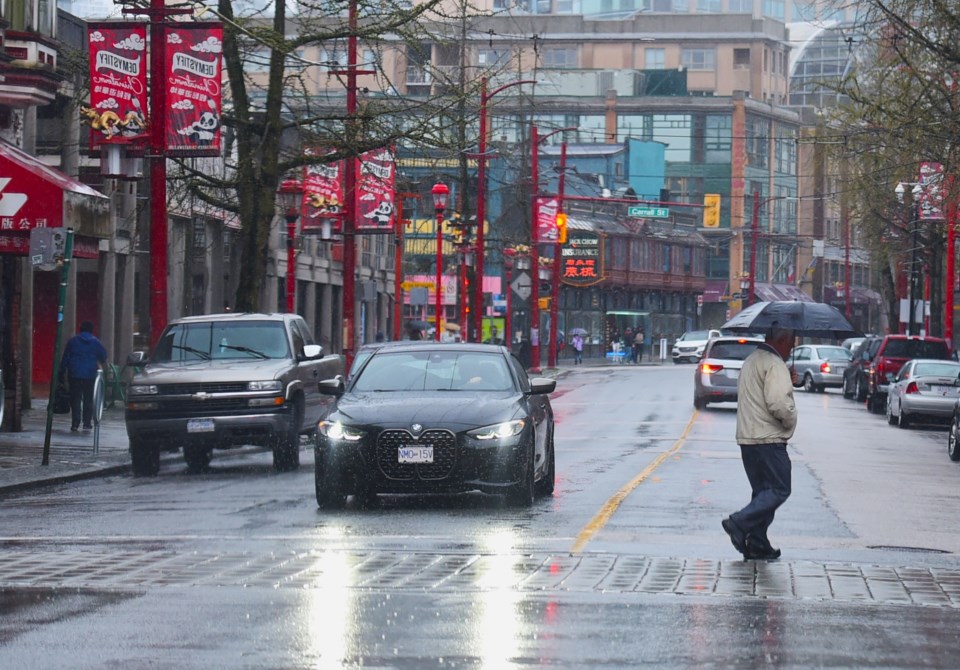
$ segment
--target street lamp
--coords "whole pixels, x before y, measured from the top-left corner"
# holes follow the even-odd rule
[[[911,236],[911,256],[908,289],[908,335],[914,335],[916,299],[917,285],[917,264],[919,221],[919,204],[922,188],[919,183],[913,183],[911,193],[913,198]],[[898,202],[904,203],[905,186],[910,183],[899,182],[896,187],[895,192]]]
[[[296,279],[295,254],[296,223],[300,215],[300,208],[302,204],[303,188],[300,181],[288,178],[281,183],[279,191],[279,199],[284,212],[284,216],[287,226],[287,271],[286,294],[286,311],[292,314],[295,310],[295,283]]]
[[[536,84],[536,80],[521,80],[510,82],[487,92],[488,79],[484,76],[481,80],[481,96],[479,114],[479,131],[477,163],[477,200],[476,217],[477,223],[476,244],[477,256],[475,276],[476,280],[473,315],[475,336],[477,340],[482,339],[483,287],[485,248],[484,241],[486,177],[485,173],[487,132],[487,104],[490,99],[502,91],[512,87],[524,84]]]
[[[436,238],[437,247],[436,256],[435,303],[436,320],[435,318],[435,340],[440,342],[441,326],[442,299],[443,240],[442,235],[443,214],[446,208],[449,189],[444,183],[438,182],[432,188],[432,194],[436,216],[436,225],[437,229]]]

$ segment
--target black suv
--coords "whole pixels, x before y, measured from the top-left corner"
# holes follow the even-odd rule
[[[878,351],[883,338],[876,336],[867,336],[853,351],[853,357],[844,372],[842,390],[843,397],[847,399],[855,398],[859,402],[865,401],[868,393],[868,372],[870,364]]]

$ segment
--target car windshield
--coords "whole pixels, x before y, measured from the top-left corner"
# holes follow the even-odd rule
[[[228,359],[272,359],[289,357],[289,348],[283,323],[276,321],[211,321],[183,323],[171,325],[163,334],[153,354],[152,361],[157,363]]]
[[[947,362],[941,363],[929,362],[931,363],[916,363],[914,370],[914,376],[928,376],[957,377],[960,373],[960,364]]]
[[[708,358],[732,360],[745,360],[757,347],[760,342],[748,341],[731,341],[729,342],[715,342],[708,355]]]
[[[898,339],[889,339],[881,356],[887,357],[912,359],[917,358],[949,358],[945,343],[936,341]]]
[[[420,352],[379,352],[374,354],[358,374],[352,386],[352,392],[439,391],[504,391],[515,390],[514,382],[503,355],[458,351],[441,352],[435,350]]]
[[[845,348],[837,346],[839,347],[818,347],[817,350],[821,359],[843,361],[849,361],[852,357],[852,353]]]
[[[691,331],[684,334],[681,338],[681,340],[686,341],[700,341],[709,339],[709,332],[704,330],[699,331]]]

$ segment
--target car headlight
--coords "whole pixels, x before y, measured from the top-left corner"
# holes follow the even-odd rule
[[[364,435],[363,431],[357,429],[346,425],[338,421],[321,421],[318,425],[318,432],[327,438],[332,441],[342,441],[355,442],[361,440]]]
[[[468,435],[479,440],[502,440],[517,436],[521,433],[525,425],[525,420],[521,419],[517,419],[480,428],[468,431]]]
[[[155,385],[131,385],[128,389],[128,395],[158,395],[158,387]]]
[[[247,383],[247,390],[252,391],[280,391],[282,388],[280,380],[272,380],[270,381],[252,381]]]

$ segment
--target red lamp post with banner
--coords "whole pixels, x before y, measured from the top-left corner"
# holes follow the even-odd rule
[[[443,252],[443,238],[442,233],[444,212],[446,208],[449,189],[444,183],[439,182],[432,187],[432,193],[436,218],[436,242],[437,246],[436,255],[435,300],[435,340],[440,342],[441,332],[441,318],[443,307],[442,288]]]
[[[286,309],[288,313],[295,313],[296,269],[295,265],[296,259],[296,223],[300,216],[300,209],[302,205],[303,186],[299,180],[287,179],[282,182],[279,191],[281,206],[283,210],[287,228],[287,239]]]

